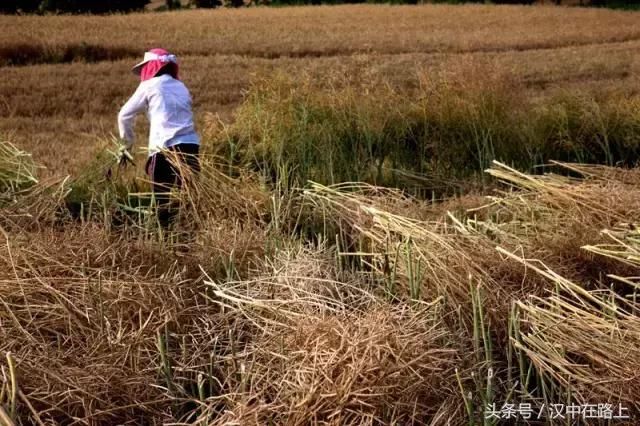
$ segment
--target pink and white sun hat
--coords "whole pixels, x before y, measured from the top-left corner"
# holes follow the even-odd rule
[[[166,49],[156,48],[145,52],[143,60],[132,68],[133,73],[140,76],[142,81],[144,81],[154,77],[162,68],[168,65],[171,65],[173,69],[171,73],[174,78],[178,78],[178,61],[176,55],[169,53]]]

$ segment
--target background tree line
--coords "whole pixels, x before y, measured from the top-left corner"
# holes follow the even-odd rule
[[[150,0],[0,0],[0,12],[9,13],[25,13],[48,12],[81,13],[96,13],[129,12],[143,9]]]
[[[223,6],[238,7],[251,4],[272,5],[334,4],[353,3],[383,3],[406,4],[429,3],[448,3],[452,4],[469,3],[514,4],[524,4],[545,3],[605,7],[636,9],[640,8],[639,0],[166,0],[163,9],[176,9],[188,7],[205,8],[213,8]],[[143,10],[150,0],[0,0],[0,13],[93,13],[97,14],[114,13],[123,13]]]

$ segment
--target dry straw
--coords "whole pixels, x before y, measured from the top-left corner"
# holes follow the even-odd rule
[[[73,221],[59,216],[52,222],[41,221],[42,206],[58,206],[64,192],[36,184],[16,198],[21,208],[2,207],[13,219],[4,223],[0,251],[0,350],[3,354],[0,388],[0,412],[17,424],[108,424],[146,421],[210,424],[437,424],[482,419],[485,404],[514,398],[527,402],[623,402],[636,409],[631,397],[640,390],[634,368],[640,360],[637,299],[638,229],[637,171],[558,163],[557,175],[528,175],[497,162],[489,172],[504,184],[481,206],[477,197],[447,201],[447,207],[413,198],[399,191],[352,183],[330,186],[310,183],[302,194],[281,188],[269,191],[254,175],[219,165],[205,154],[200,175],[188,177],[185,187],[173,199],[183,207],[174,227],[164,231],[131,219],[117,226],[99,216]],[[319,225],[311,243],[300,224]],[[118,212],[118,205],[109,205],[105,212]]]

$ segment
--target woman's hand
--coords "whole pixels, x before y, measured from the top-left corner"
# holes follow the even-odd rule
[[[117,152],[117,160],[118,164],[122,167],[126,167],[129,163],[134,164],[133,157],[129,150],[132,144],[124,143],[121,142],[120,146]]]

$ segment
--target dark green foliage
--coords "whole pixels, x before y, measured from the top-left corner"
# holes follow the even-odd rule
[[[31,13],[37,11],[42,0],[0,0],[0,12],[5,13],[17,13],[15,12]]]
[[[499,4],[515,4],[526,5],[530,5],[535,3],[535,0],[493,0],[492,3]]]
[[[42,4],[42,8],[47,11],[53,11],[69,13],[92,13],[101,14],[115,12],[128,12],[142,9],[150,0],[112,0],[108,1],[100,0],[44,0]]]
[[[637,0],[592,0],[588,5],[599,7],[604,7],[620,9],[635,10],[640,10],[640,2]]]
[[[117,12],[129,12],[143,9],[150,0],[46,0],[2,0],[0,4],[0,12],[7,13],[16,13],[18,12],[31,13],[38,11],[69,13],[90,13],[101,14]]]
[[[214,8],[222,6],[222,1],[220,0],[192,0],[192,4],[196,7],[201,8]]]

